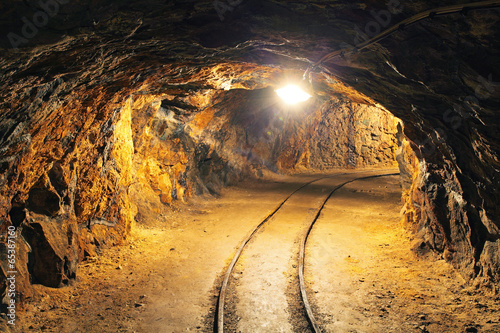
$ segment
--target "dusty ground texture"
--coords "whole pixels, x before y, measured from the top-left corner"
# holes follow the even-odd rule
[[[54,289],[37,286],[34,301],[20,311],[15,332],[179,332],[192,331],[209,332],[213,330],[211,317],[216,300],[216,281],[223,272],[240,240],[281,200],[302,182],[309,180],[314,176],[276,178],[265,182],[248,182],[224,189],[220,198],[194,198],[186,205],[166,208],[156,219],[137,226],[126,245],[107,250],[100,256],[89,260],[79,268],[77,284],[61,289]],[[306,253],[309,263],[306,269],[306,277],[319,323],[329,332],[500,332],[500,298],[468,286],[442,259],[429,255],[423,259],[410,252],[411,241],[399,226],[400,192],[397,178],[352,183],[333,197],[313,232],[310,247]],[[291,313],[292,326],[303,315]],[[290,286],[287,290],[287,301],[291,303]],[[287,311],[292,311],[297,306],[290,306]]]
[[[328,332],[499,332],[498,299],[486,297],[476,290],[466,288],[465,283],[443,259],[427,254],[426,259],[417,257],[409,250],[410,242],[399,226],[398,216],[400,191],[396,177],[383,177],[373,179],[359,180],[346,185],[332,196],[310,235],[308,251],[306,255],[306,277],[308,281],[312,304],[321,327]]]

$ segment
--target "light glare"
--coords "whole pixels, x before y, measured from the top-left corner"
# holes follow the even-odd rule
[[[306,101],[312,96],[301,89],[301,88],[295,85],[288,85],[288,86],[276,90],[276,92],[280,98],[281,97],[284,101],[284,102],[291,105]]]

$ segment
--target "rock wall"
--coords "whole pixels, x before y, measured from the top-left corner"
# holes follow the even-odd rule
[[[110,74],[96,67],[84,74],[51,79],[41,74],[26,75],[6,67],[1,89],[3,113],[0,122],[0,220],[1,248],[0,291],[5,305],[6,278],[10,270],[8,256],[8,227],[16,227],[15,249],[16,253],[16,298],[23,301],[32,295],[31,283],[39,283],[53,288],[70,284],[76,277],[78,264],[84,257],[97,255],[101,248],[123,243],[136,220],[140,221],[158,205],[170,204],[175,200],[181,200],[195,192],[208,192],[207,186],[212,186],[216,192],[228,179],[220,169],[226,170],[226,164],[211,151],[184,134],[173,131],[180,121],[165,113],[162,103],[169,101],[165,94],[134,94],[141,86],[124,85],[121,81],[127,73],[107,84],[103,83]],[[34,60],[31,69],[50,70],[53,65],[42,60]],[[73,61],[70,54],[65,60]]]
[[[289,130],[290,134],[289,143],[284,143],[287,148],[278,158],[278,165],[291,165],[286,156],[296,156],[292,163],[291,169],[307,171],[314,170],[323,171],[336,168],[393,167],[397,165],[395,161],[395,152],[397,148],[396,136],[398,120],[387,111],[378,107],[364,104],[360,104],[344,99],[340,99],[325,102],[314,113],[309,121],[297,120]]]
[[[497,290],[499,261],[496,236],[499,230],[493,221],[488,218],[482,199],[478,207],[473,202],[478,199],[477,193],[471,188],[466,189],[469,181],[463,181],[463,176],[452,163],[444,161],[439,165],[429,163],[422,157],[420,148],[402,134],[401,146],[397,153],[397,158],[402,175],[403,195],[404,206],[402,210],[404,225],[414,233],[415,247],[416,252],[432,250],[443,255],[444,259],[453,264],[462,274],[467,279],[475,279],[476,284],[490,287],[493,291]]]
[[[288,173],[310,171],[326,171],[336,168],[355,168],[396,166],[395,153],[397,146],[396,133],[398,120],[381,107],[354,102],[348,98],[333,96],[329,99],[318,99],[302,107],[287,107],[277,99],[273,90],[268,88],[251,91],[237,90],[221,95],[212,107],[202,111],[187,125],[187,133],[205,142],[212,143],[218,154],[228,161],[237,169],[256,175],[262,174],[262,169]],[[206,127],[200,130],[200,123]]]

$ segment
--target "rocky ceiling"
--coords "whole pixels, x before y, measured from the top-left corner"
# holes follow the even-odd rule
[[[305,69],[329,52],[354,45],[416,13],[436,7],[435,1],[363,1],[221,1],[5,0],[0,5],[0,230],[3,236],[1,280],[6,281],[9,225],[18,229],[17,247],[19,279],[28,298],[30,282],[59,287],[75,277],[78,262],[88,255],[94,255],[101,246],[121,243],[132,226],[154,212],[155,205],[168,204],[199,192],[216,194],[221,186],[237,178],[264,173],[391,165],[395,149],[403,178],[406,226],[413,231],[419,249],[429,248],[443,254],[465,277],[496,285],[500,282],[500,187],[499,135],[500,71],[500,9],[476,10],[422,20],[359,52],[338,57],[312,70],[314,98],[300,107],[286,108],[277,101],[272,90],[291,78],[300,78]],[[467,1],[442,1],[439,6],[450,5]]]

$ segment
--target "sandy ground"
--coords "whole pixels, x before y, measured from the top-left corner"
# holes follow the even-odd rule
[[[465,281],[442,259],[430,256],[425,260],[417,258],[409,250],[410,242],[399,226],[400,192],[396,177],[384,177],[375,179],[361,180],[346,185],[331,197],[310,236],[306,264],[306,276],[313,304],[320,326],[328,332],[500,332],[498,299],[490,299],[464,287]]]
[[[126,245],[105,250],[101,255],[82,264],[78,273],[78,281],[73,286],[57,289],[36,286],[36,297],[19,315],[15,332],[182,332],[190,331],[211,332],[217,291],[223,273],[240,241],[276,204],[301,183],[314,177],[302,176],[281,178],[263,182],[247,182],[225,189],[220,198],[194,198],[186,205],[165,208],[156,219],[137,226]],[[354,182],[333,197],[313,232],[307,254],[306,279],[319,324],[328,332],[500,332],[500,298],[470,287],[439,257],[417,258],[410,250],[410,241],[399,225],[400,193],[397,177],[374,181]],[[287,299],[288,307],[279,311],[285,332],[307,332],[297,295],[292,266],[276,290]],[[297,254],[289,252],[296,244],[292,242],[276,255],[289,259],[281,261],[289,265]],[[240,294],[232,308],[234,325],[239,323]],[[237,273],[249,267],[249,252],[237,269]],[[238,282],[233,282],[233,287],[238,289]]]
[[[322,199],[326,198],[329,189],[340,181],[336,179],[324,179],[308,186],[292,196],[270,221],[264,225],[249,243],[235,269],[235,277],[232,281],[231,292],[232,297],[228,297],[228,303],[236,303],[233,316],[237,323],[236,327],[229,326],[229,331],[254,332],[293,332],[292,324],[288,319],[290,314],[288,309],[287,290],[289,278],[287,271],[297,266],[300,238],[314,216],[315,208],[320,207]]]

